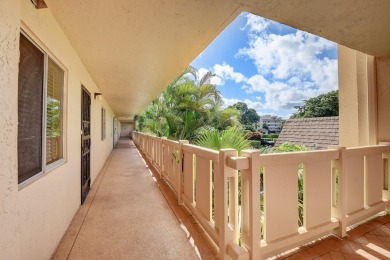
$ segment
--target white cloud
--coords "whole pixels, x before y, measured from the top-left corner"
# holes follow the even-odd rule
[[[247,80],[242,87],[247,93],[254,93],[259,92],[264,94],[263,108],[267,109],[280,110],[290,110],[296,105],[302,104],[303,100],[334,90],[338,89],[337,59],[330,59],[323,54],[327,51],[331,51],[337,48],[335,44],[322,38],[300,31],[295,31],[292,33],[281,35],[270,33],[266,33],[265,29],[275,22],[270,21],[263,18],[248,14],[247,17],[247,23],[244,29],[248,27],[249,37],[249,46],[238,51],[237,56],[251,59],[257,68],[258,75],[254,75]]]
[[[227,107],[235,104],[239,102],[243,102],[247,104],[248,106],[248,108],[252,108],[256,110],[265,108],[261,102],[254,101],[247,99],[242,100],[240,99],[230,98],[232,99],[227,98],[223,98],[224,103],[224,107]]]
[[[219,77],[215,76],[210,79],[210,84],[217,85],[215,86],[220,86],[224,85],[224,81]]]
[[[238,102],[242,102],[242,100],[238,99],[231,98],[233,99],[231,99],[227,98],[223,98],[224,103],[224,107],[227,107],[232,105]]]
[[[306,99],[313,95],[312,91],[305,91],[301,89],[292,87],[286,83],[278,82],[269,83],[262,75],[256,75],[248,79],[247,84],[243,87],[247,93],[259,92],[264,94],[264,100],[260,99],[257,97],[255,98],[262,103],[262,109],[271,109],[276,111],[285,110],[291,110],[294,106],[302,104],[302,100]]]
[[[335,51],[336,44],[311,34],[285,27],[278,23],[250,14],[246,14],[247,23],[242,29],[248,31],[249,41],[248,46],[239,50],[235,57],[249,59],[257,67],[257,74],[251,76],[241,73],[227,63],[215,64],[210,70],[217,75],[212,78],[212,83],[221,86],[230,80],[242,85],[241,89],[247,93],[254,96],[244,99],[230,99],[224,98],[225,106],[233,105],[238,102],[246,102],[250,108],[257,110],[259,114],[276,112],[281,115],[290,115],[293,111],[293,106],[302,105],[303,101],[338,88],[337,59],[328,58],[327,52]],[[207,69],[200,69],[200,73],[206,73]]]
[[[217,77],[219,77],[224,80],[232,80],[236,83],[238,83],[246,81],[246,77],[241,73],[237,72],[235,72],[233,67],[225,63],[221,64],[216,64],[213,66],[213,70]]]
[[[266,29],[266,28],[273,22],[269,20],[252,14],[247,14],[246,19],[247,17],[247,22],[245,26],[241,29],[243,30],[248,28],[249,31],[254,32],[260,32]]]
[[[247,80],[245,76],[241,73],[234,71],[233,67],[225,63],[221,64],[215,64],[211,70],[215,75],[210,79],[210,83],[219,86],[223,86],[227,80],[231,80],[237,83],[245,82]],[[205,68],[202,68],[198,69],[199,79],[203,77],[209,70]]]
[[[295,76],[311,80],[318,84],[324,85],[323,82],[324,77],[316,77],[321,74],[326,76],[337,75],[337,59],[320,58],[320,54],[326,51],[336,47],[335,44],[321,38],[298,30],[296,33],[283,35],[270,34],[266,35],[252,35],[249,47],[240,49],[238,53],[239,56],[249,57],[255,64],[259,73],[265,75],[270,74],[273,78],[281,80],[288,79]],[[331,80],[327,83],[337,83],[337,80]]]

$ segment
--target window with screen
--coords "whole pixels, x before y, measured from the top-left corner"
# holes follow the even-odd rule
[[[39,49],[22,34],[20,37],[20,51],[19,74],[18,101],[18,177],[20,183],[41,172],[42,170],[42,142],[43,98],[44,68],[44,53]]]
[[[23,33],[20,34],[20,51],[19,74],[18,97],[18,184],[23,183],[38,174],[43,173],[47,170],[47,166],[63,158],[63,101],[64,79],[64,71],[41,49]]]
[[[106,111],[103,107],[101,110],[101,140],[104,140],[106,137]]]

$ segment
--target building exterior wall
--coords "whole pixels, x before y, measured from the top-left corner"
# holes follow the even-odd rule
[[[385,58],[376,58],[377,75],[378,97],[378,142],[389,142],[390,140],[390,80],[390,57]]]
[[[17,110],[17,96],[19,48],[20,5],[18,1],[10,0],[4,0],[0,2],[0,102],[0,201],[0,259],[19,259],[19,217],[17,203],[18,194],[17,165],[17,127],[18,123]]]
[[[375,61],[374,57],[348,48],[340,45],[338,47],[338,60],[339,96],[340,146],[361,146],[374,145],[378,143],[377,132],[377,95]]]
[[[259,126],[261,130],[262,129],[264,124],[265,124],[268,126],[268,130],[276,133],[280,133],[282,126],[284,120],[281,117],[269,115],[263,115],[265,116],[260,116]]]
[[[131,132],[134,130],[134,123],[124,122],[122,122],[121,125],[121,137],[129,137]]]
[[[59,242],[80,205],[81,199],[80,175],[81,163],[80,135],[81,127],[81,84],[85,86],[91,94],[91,182],[95,180],[112,149],[113,143],[110,125],[112,121],[107,120],[106,127],[106,138],[101,141],[101,107],[106,108],[106,119],[112,119],[115,115],[103,96],[103,101],[94,100],[93,93],[100,91],[84,66],[80,58],[52,15],[50,9],[36,10],[30,1],[24,0],[17,1],[7,0],[0,3],[0,67],[0,87],[2,95],[0,97],[0,161],[1,167],[0,180],[0,259],[49,259]],[[46,52],[60,62],[65,68],[64,152],[65,162],[24,187],[19,187],[17,165],[18,83],[19,41],[20,27]]]

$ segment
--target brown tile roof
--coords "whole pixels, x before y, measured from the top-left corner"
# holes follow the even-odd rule
[[[339,145],[339,117],[320,117],[318,118],[310,118],[290,119],[286,120],[282,130],[276,142],[275,146],[279,146],[285,142],[288,142],[301,145],[305,145],[308,149],[312,150],[319,149],[326,149],[330,145]]]

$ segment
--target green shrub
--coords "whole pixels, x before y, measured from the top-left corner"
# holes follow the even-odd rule
[[[262,145],[261,147],[261,143],[260,141],[256,141],[252,140],[251,142],[250,140],[251,147],[254,149],[260,149],[264,147]]]
[[[293,152],[302,151],[307,151],[308,149],[306,146],[302,145],[293,144],[293,143],[286,142],[281,145],[277,147],[274,147],[272,150],[273,153]]]

